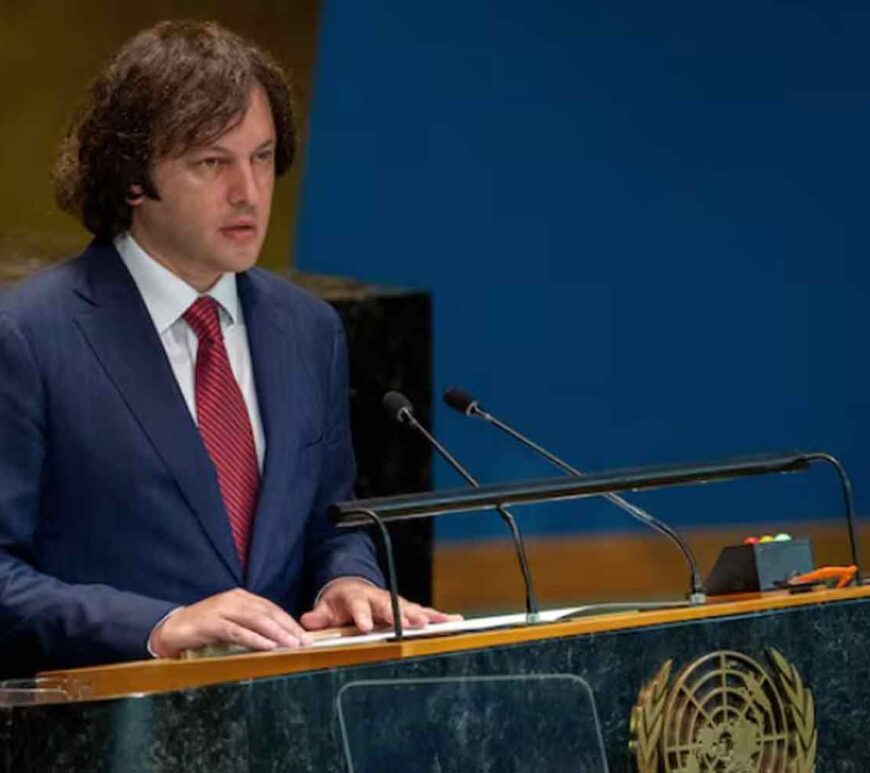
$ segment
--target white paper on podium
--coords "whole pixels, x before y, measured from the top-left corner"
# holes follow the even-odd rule
[[[527,620],[526,615],[522,613],[467,619],[442,623],[433,623],[420,628],[403,628],[403,636],[407,638],[486,630],[495,628],[526,625]],[[367,634],[345,635],[337,635],[333,637],[318,639],[308,646],[312,648],[350,645],[383,641],[395,636],[392,628]],[[571,610],[553,610],[541,614],[540,622],[549,622],[551,618],[544,621],[543,616],[556,615],[557,612],[567,612]]]
[[[592,604],[541,611],[533,621],[524,613],[518,613],[431,624],[421,628],[403,628],[403,636],[408,639],[429,636],[488,630],[506,627],[514,627],[554,622],[558,620],[594,614],[609,614],[641,611],[645,609],[656,609],[685,606],[687,602],[677,601],[667,602],[629,602]],[[392,628],[367,634],[347,635],[337,634],[333,637],[319,638],[306,647],[313,648],[353,645],[387,640],[395,636]]]

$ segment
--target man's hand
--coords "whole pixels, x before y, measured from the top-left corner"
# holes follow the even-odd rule
[[[300,623],[308,630],[319,630],[353,623],[361,632],[370,632],[376,623],[393,624],[393,616],[389,593],[366,582],[350,578],[336,579],[326,587],[314,608],[301,616]],[[460,615],[450,615],[400,598],[400,609],[403,626],[411,628],[424,626],[428,623],[437,623],[460,619]]]
[[[274,603],[240,588],[236,588],[180,609],[169,616],[156,626],[149,638],[149,648],[160,657],[176,657],[184,650],[220,643],[237,645],[254,650],[272,650],[278,647],[298,647],[309,640],[305,631],[292,617]]]

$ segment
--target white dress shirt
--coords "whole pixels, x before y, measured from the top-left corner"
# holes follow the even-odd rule
[[[198,340],[194,331],[183,318],[183,314],[201,295],[192,287],[148,255],[129,233],[125,233],[114,239],[115,246],[137,287],[155,326],[180,389],[192,417],[196,420],[195,389],[195,368]],[[256,394],[249,346],[243,312],[237,293],[235,273],[225,273],[206,294],[218,303],[221,328],[231,368],[243,396],[251,423],[259,469],[262,474],[265,453],[265,437]]]

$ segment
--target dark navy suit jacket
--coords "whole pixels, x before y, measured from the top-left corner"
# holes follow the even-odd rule
[[[215,472],[176,381],[153,323],[129,273],[111,243],[94,242],[76,259],[31,278],[0,296],[0,675],[145,657],[148,632],[170,609],[240,586],[274,601],[294,615],[326,581],[350,574],[383,584],[367,535],[333,530],[325,514],[328,503],[350,497],[354,471],[348,416],[346,348],[341,324],[332,308],[287,282],[255,268],[238,276],[267,448],[246,573],[236,555]]]

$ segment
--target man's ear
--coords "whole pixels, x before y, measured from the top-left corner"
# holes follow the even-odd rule
[[[142,186],[138,184],[130,184],[128,191],[128,195],[125,202],[134,207],[141,204],[145,196],[144,190]]]

